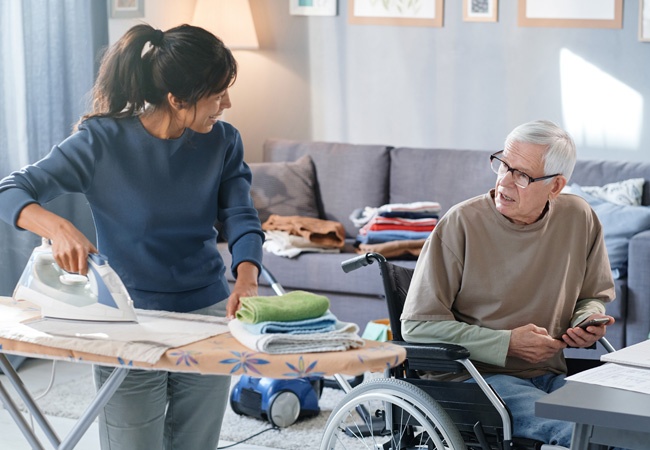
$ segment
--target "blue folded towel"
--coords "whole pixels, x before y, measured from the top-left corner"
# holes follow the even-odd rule
[[[299,334],[322,333],[336,330],[337,318],[328,310],[322,316],[310,319],[291,321],[267,321],[254,324],[243,323],[244,328],[249,332],[253,334],[268,334],[272,333]]]

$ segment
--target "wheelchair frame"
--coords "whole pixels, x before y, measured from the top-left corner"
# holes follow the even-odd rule
[[[401,333],[400,317],[407,291],[394,280],[395,269],[412,276],[413,270],[390,264],[381,254],[372,252],[342,262],[342,268],[346,273],[378,262],[387,302],[390,324],[394,343],[406,347],[407,359],[402,365],[385,371],[384,377],[367,381],[349,391],[332,412],[325,429],[320,450],[332,450],[338,448],[357,448],[342,442],[343,430],[350,436],[360,438],[369,436],[371,447],[366,444],[363,448],[402,450],[413,448],[464,450],[468,448],[486,450],[539,449],[543,443],[526,439],[512,438],[512,420],[509,410],[503,401],[490,386],[471,361],[469,351],[462,346],[450,344],[413,344],[404,342]],[[456,411],[452,401],[438,400],[427,392],[428,389],[441,392],[453,385],[477,386],[488,401],[476,405],[476,409],[484,409],[469,432],[467,422],[455,422],[466,411],[474,412],[468,403],[468,410]],[[416,379],[414,367],[418,370],[431,370],[458,373],[464,368],[476,383],[432,382]],[[377,391],[376,400],[383,404],[383,410],[370,411],[363,405],[363,401],[372,397],[372,391]],[[614,350],[606,339],[602,338],[600,342],[610,352]],[[407,415],[406,425],[394,418],[396,414],[403,416]],[[352,410],[360,417],[360,424],[356,424]],[[485,423],[490,432],[486,434],[484,430]],[[475,395],[468,389],[468,396]],[[404,384],[413,386],[404,389]],[[345,421],[354,422],[349,426]],[[480,422],[484,417],[487,423]]]

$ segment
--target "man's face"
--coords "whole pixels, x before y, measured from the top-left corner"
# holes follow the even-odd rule
[[[561,189],[557,190],[557,176],[549,181],[551,182],[541,181],[530,183],[526,188],[522,188],[514,183],[512,172],[506,172],[505,175],[498,175],[495,188],[495,204],[498,211],[511,221],[518,224],[531,224],[539,219],[548,200],[555,197]],[[516,142],[512,142],[499,157],[512,168],[521,171],[533,178],[544,176],[543,156],[546,149],[544,145]]]

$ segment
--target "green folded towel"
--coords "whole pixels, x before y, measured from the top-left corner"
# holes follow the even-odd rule
[[[279,321],[283,322],[290,321],[310,319],[322,316],[329,308],[329,300],[327,297],[303,291],[298,290],[279,296],[268,296],[246,297],[239,298],[241,306],[236,314],[236,318],[245,323],[254,324],[269,321]]]

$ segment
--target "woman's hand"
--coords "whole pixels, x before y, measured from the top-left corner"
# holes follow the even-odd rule
[[[230,296],[229,296],[226,308],[226,317],[229,319],[233,319],[240,306],[240,298],[245,297],[258,296],[258,282],[259,270],[253,263],[247,262],[242,262],[237,267],[237,278],[233,289]]]
[[[19,227],[33,232],[52,241],[52,250],[55,261],[64,271],[87,275],[87,262],[88,254],[98,252],[94,245],[70,222],[59,216],[46,210],[36,203],[32,203],[23,208],[16,223]]]

